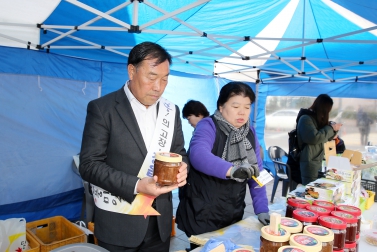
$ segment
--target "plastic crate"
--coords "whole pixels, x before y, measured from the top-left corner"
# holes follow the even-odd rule
[[[53,250],[50,252],[111,252],[109,251],[96,245],[87,243],[82,243],[78,244],[72,244],[66,245],[62,247]]]
[[[48,218],[31,222],[26,224],[27,231],[36,239],[40,246],[40,252],[47,252],[52,250],[63,246],[68,244],[81,243],[86,242],[86,236],[85,232],[62,216],[57,216]]]
[[[26,231],[26,239],[28,243],[29,249],[24,250],[24,252],[40,252],[40,245],[36,239],[28,232],[30,231]]]
[[[361,179],[361,184],[365,189],[375,193],[377,193],[377,181],[368,180],[364,179]],[[377,197],[374,197],[374,202],[377,202]]]
[[[366,210],[370,208],[374,203],[375,199],[375,194],[377,193],[367,190],[366,190],[369,195],[369,197],[366,201],[365,208]]]

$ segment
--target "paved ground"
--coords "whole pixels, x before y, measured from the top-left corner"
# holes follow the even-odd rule
[[[187,236],[180,230],[176,228],[175,227],[176,232],[175,236],[171,238],[170,247],[170,251],[183,251],[186,249],[184,248],[189,248],[189,242]],[[245,218],[254,214],[252,203],[252,201],[249,193],[247,193],[245,201],[246,202],[246,206],[245,210],[244,217]],[[280,183],[277,189],[274,200],[275,204],[273,206],[270,206],[270,208],[275,208],[273,207],[279,208],[283,205],[281,204],[276,204],[282,201],[281,196],[282,186],[280,181]],[[174,215],[176,210],[178,206],[179,201],[178,197],[178,193],[174,193],[173,195],[173,199]],[[266,185],[268,198],[270,202],[271,198],[273,182],[271,181],[270,183]]]

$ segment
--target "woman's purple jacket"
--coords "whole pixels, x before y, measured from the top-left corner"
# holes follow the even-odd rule
[[[232,163],[224,160],[211,153],[215,140],[216,132],[216,128],[211,117],[206,117],[199,121],[197,125],[193,136],[190,143],[190,151],[189,158],[192,165],[198,170],[208,175],[222,179],[227,179],[226,174],[230,167],[232,167]],[[264,213],[269,213],[267,195],[265,185],[261,188],[254,188],[259,185],[251,178],[248,182],[250,192],[253,204],[255,214]],[[255,141],[255,151],[260,172],[263,170],[263,163],[260,157],[260,145],[255,133],[255,130],[251,125],[250,128],[254,135]],[[211,168],[216,167],[216,170]]]

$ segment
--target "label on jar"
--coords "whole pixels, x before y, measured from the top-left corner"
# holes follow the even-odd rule
[[[319,227],[307,227],[307,231],[315,235],[321,236],[325,236],[329,235],[328,229],[327,231],[326,229]]]
[[[297,211],[297,214],[301,216],[308,217],[315,217],[315,214],[312,212],[304,210],[299,210],[301,211]]]
[[[292,219],[282,218],[281,221],[281,225],[288,227],[298,227],[299,225],[300,224],[296,221]]]
[[[161,157],[162,156],[169,157],[179,157],[180,155],[175,153],[165,152],[160,152]]]
[[[342,211],[353,212],[357,213],[357,212],[361,211],[355,208],[356,207],[343,205],[341,206],[339,206],[338,209]]]
[[[285,249],[281,250],[281,252],[306,252],[302,250],[297,248],[283,248]]]
[[[341,220],[336,218],[334,218],[330,216],[327,216],[323,218],[324,221],[337,224],[343,224],[345,223]]]
[[[278,234],[277,234],[272,230],[268,228],[266,228],[265,231],[266,233],[271,235],[278,236],[284,236],[286,235],[286,231],[284,229],[280,228],[278,230]]]
[[[318,212],[324,213],[328,212],[328,210],[322,207],[312,206],[310,206],[310,210],[312,210]]]
[[[344,212],[332,212],[333,215],[338,216],[345,219],[353,219],[356,218],[352,215]]]
[[[316,201],[315,204],[319,206],[330,207],[334,206],[333,205],[332,203],[323,201]]]
[[[307,246],[315,246],[319,243],[318,242],[315,238],[305,235],[297,235],[294,237],[294,241],[298,243],[299,244]]]

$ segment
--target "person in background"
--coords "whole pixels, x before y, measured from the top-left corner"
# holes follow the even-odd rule
[[[333,100],[328,94],[320,94],[314,101],[312,105],[308,109],[302,108],[300,110],[296,120],[297,124],[297,129],[298,143],[301,150],[300,161],[300,167],[299,171],[294,171],[292,177],[296,183],[300,183],[305,185],[317,179],[318,175],[322,168],[322,163],[324,156],[324,142],[331,141],[340,129],[343,124],[337,123],[331,124],[329,121],[329,114],[333,105]],[[296,181],[301,179],[301,181]]]
[[[190,152],[189,157],[191,166],[184,196],[178,206],[176,220],[179,229],[185,232],[188,237],[220,229],[242,220],[245,206],[246,185],[248,185],[253,202],[254,211],[258,216],[259,220],[266,226],[269,222],[269,216],[268,201],[265,187],[256,187],[259,185],[251,178],[259,175],[259,171],[263,170],[262,161],[260,157],[260,146],[254,129],[250,124],[250,116],[252,105],[255,100],[255,95],[250,86],[241,82],[231,82],[222,87],[217,102],[217,109],[212,116],[204,118],[198,123],[190,144]]]
[[[357,114],[357,127],[359,128],[361,145],[366,146],[368,145],[368,141],[370,130],[370,126],[373,122],[373,121],[364,110],[360,107]]]
[[[156,251],[164,252],[169,251],[173,212],[172,197],[171,191],[186,184],[188,162],[185,149],[179,109],[176,105],[161,97],[168,83],[169,69],[171,62],[171,55],[159,45],[151,42],[144,42],[135,46],[130,52],[128,60],[128,70],[129,80],[121,89],[89,102],[81,147],[79,171],[83,179],[93,185],[93,196],[96,204],[94,215],[95,229],[94,233],[100,246],[112,252],[125,251]],[[181,154],[183,159],[177,177],[178,185],[160,187],[156,184],[157,176],[153,176],[153,167],[154,153],[159,150]]]
[[[203,104],[199,101],[193,100],[189,100],[184,106],[182,110],[182,115],[183,119],[187,119],[190,125],[194,128],[196,128],[197,123],[202,119],[209,116],[209,113],[207,109],[204,104]]]

